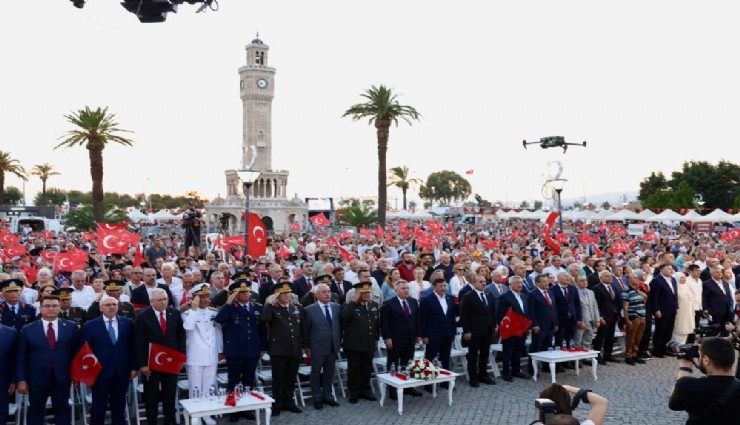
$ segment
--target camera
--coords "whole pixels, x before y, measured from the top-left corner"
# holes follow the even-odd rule
[[[549,399],[543,398],[536,398],[535,401],[535,407],[537,408],[539,416],[539,421],[543,424],[547,424],[552,417],[558,413],[555,402]]]
[[[699,327],[693,330],[693,339],[690,335],[690,340],[685,344],[680,344],[675,341],[670,341],[666,346],[667,349],[676,354],[677,358],[691,360],[699,358],[699,346],[695,342],[695,338],[713,337],[718,336],[721,332],[721,328],[719,324],[713,324]]]

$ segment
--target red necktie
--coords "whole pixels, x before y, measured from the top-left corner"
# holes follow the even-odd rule
[[[46,337],[51,350],[54,350],[55,348],[56,341],[56,337],[52,323],[49,323],[47,328]]]
[[[605,285],[612,299],[614,299],[615,296],[613,291],[611,287],[611,285]]]
[[[409,319],[410,317],[410,310],[405,300],[402,301],[402,302],[405,315],[406,319]]]
[[[548,291],[543,291],[544,297],[545,295],[546,302],[549,308],[550,307],[552,306],[551,301],[547,292]]]
[[[166,321],[163,312],[160,312],[160,320],[159,318],[160,325],[163,335],[167,336],[166,335]]]
[[[307,280],[307,285],[309,292],[312,288],[312,279],[310,278],[305,279]]]

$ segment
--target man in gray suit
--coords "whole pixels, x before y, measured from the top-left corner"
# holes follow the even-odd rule
[[[507,291],[508,291],[508,287],[502,283],[502,275],[500,271],[495,271],[491,273],[492,283],[488,284],[485,290],[488,293],[497,301],[500,296]]]
[[[315,289],[316,302],[305,308],[305,321],[308,338],[307,352],[311,359],[311,368],[310,383],[313,394],[314,408],[321,411],[324,403],[334,407],[340,406],[334,399],[332,393],[332,386],[337,356],[341,347],[340,342],[340,305],[331,301],[332,293],[329,286],[323,283],[317,285]]]
[[[576,279],[576,284],[581,305],[582,321],[585,326],[584,329],[577,329],[575,335],[575,342],[578,347],[590,349],[594,334],[600,323],[600,314],[594,293],[588,287],[588,277],[580,275]]]

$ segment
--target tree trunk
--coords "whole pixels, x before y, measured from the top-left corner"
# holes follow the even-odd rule
[[[387,193],[387,171],[386,158],[389,136],[389,130],[391,122],[388,118],[380,118],[375,121],[375,125],[377,130],[378,152],[378,222],[381,227],[385,227],[386,223]]]
[[[90,170],[92,181],[92,202],[94,219],[96,223],[100,223],[104,222],[104,201],[103,178],[103,158],[102,156],[103,146],[101,142],[96,140],[91,140],[87,146],[89,152]]]
[[[402,189],[403,203],[403,209],[406,210],[407,208],[407,189],[403,188],[405,189]]]
[[[46,205],[46,179],[42,179],[42,205]]]
[[[4,205],[4,190],[5,172],[4,170],[0,170],[0,205]]]

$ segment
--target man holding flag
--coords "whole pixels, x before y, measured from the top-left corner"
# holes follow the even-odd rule
[[[106,408],[110,402],[111,425],[122,425],[126,423],[125,408],[129,381],[137,375],[138,371],[133,355],[134,335],[134,323],[131,319],[118,315],[119,301],[113,297],[108,297],[99,302],[99,307],[101,315],[85,324],[82,331],[82,340],[83,346],[72,364],[72,378],[92,387],[92,403],[90,420],[92,424],[104,423],[106,413]]]
[[[523,285],[520,276],[512,276],[509,280],[510,290],[499,297],[496,309],[503,349],[503,379],[508,382],[512,382],[513,376],[525,379],[532,378],[526,373],[520,371],[521,356],[525,354],[525,345],[526,335],[531,324],[529,317],[529,304],[528,295],[522,291]]]

